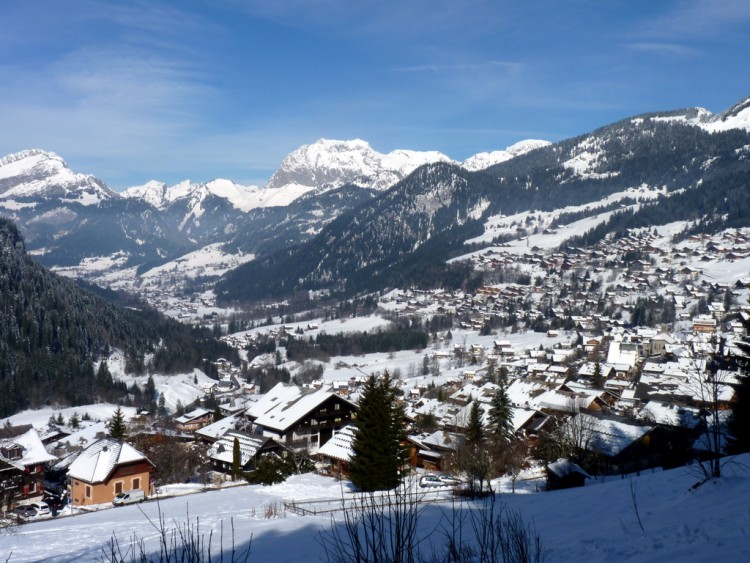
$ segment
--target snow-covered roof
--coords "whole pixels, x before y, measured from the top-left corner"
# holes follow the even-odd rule
[[[640,418],[660,424],[677,427],[694,428],[702,421],[698,414],[698,409],[680,406],[655,400],[651,400],[645,404],[643,408],[638,412]]]
[[[0,459],[19,469],[29,466],[49,462],[58,459],[47,452],[36,430],[30,429],[22,434],[11,438],[0,439],[0,448],[5,449],[12,449],[19,446],[22,448],[22,457],[18,459],[13,459],[5,458],[0,452]]]
[[[98,483],[106,481],[117,466],[140,461],[145,461],[152,465],[145,455],[126,443],[112,438],[102,438],[81,452],[77,459],[69,467],[69,477],[90,483]]]
[[[306,389],[293,385],[279,383],[273,388],[261,399],[247,409],[246,413],[257,425],[267,428],[284,431],[331,397],[335,397],[339,400],[347,401],[338,395],[333,393],[326,388],[315,390]]]
[[[573,422],[572,425],[592,432],[590,445],[591,449],[602,454],[613,457],[619,454],[626,448],[653,430],[653,426],[632,424],[611,418],[601,417],[596,417],[580,412],[575,418],[580,419]]]
[[[463,435],[442,430],[437,430],[437,431],[423,438],[412,436],[409,438],[420,443],[428,449],[455,450],[459,447],[463,440]]]
[[[232,415],[221,419],[196,431],[195,434],[200,437],[213,441],[218,439],[231,429],[234,429],[238,415]]]
[[[567,459],[558,459],[557,461],[547,465],[547,469],[558,477],[562,477],[574,473],[578,473],[588,478],[592,477],[578,465]]]
[[[227,463],[232,463],[234,454],[234,440],[237,439],[239,445],[240,455],[240,465],[245,466],[270,439],[261,435],[249,434],[237,431],[229,431],[216,442],[208,451],[208,455],[211,459]]]
[[[623,347],[623,343],[614,339],[610,344],[606,363],[617,365],[627,365],[629,369],[634,367],[638,359],[638,352],[637,348],[630,346]]]
[[[199,407],[175,419],[175,422],[179,424],[185,424],[208,415],[212,414],[212,411]]]
[[[538,411],[530,408],[514,407],[512,410],[512,423],[514,431],[517,431],[527,423]]]
[[[320,447],[317,452],[319,455],[328,457],[343,461],[350,461],[353,454],[352,445],[356,428],[354,425],[346,425],[339,431],[335,433],[333,437]]]

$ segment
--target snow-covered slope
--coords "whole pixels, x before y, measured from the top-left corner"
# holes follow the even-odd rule
[[[423,164],[438,162],[452,162],[449,157],[436,151],[423,152],[404,150],[396,150],[386,155],[373,150],[367,142],[360,140],[345,141],[321,139],[314,143],[303,146],[289,154],[282,163],[279,169],[269,180],[267,188],[280,188],[291,184],[319,188],[336,188],[348,183],[352,183],[379,190],[387,189]]]
[[[750,527],[750,477],[747,470],[748,454],[725,466],[722,477],[693,488],[700,478],[692,468],[682,467],[668,471],[642,474],[601,482],[589,480],[584,487],[536,494],[522,479],[516,486],[528,494],[509,494],[508,477],[495,482],[496,498],[495,515],[519,514],[522,523],[539,535],[546,561],[561,562],[585,561],[592,562],[717,561],[734,563],[748,560]],[[342,511],[334,511],[342,498],[352,498],[349,483],[318,475],[294,475],[282,483],[270,486],[254,485],[237,486],[173,498],[163,497],[178,494],[179,488],[195,491],[200,486],[163,486],[161,500],[117,508],[100,504],[96,512],[29,522],[2,537],[2,546],[9,561],[100,561],[110,550],[110,541],[116,537],[123,552],[131,547],[136,554],[140,544],[130,543],[133,537],[142,539],[145,552],[158,556],[160,536],[151,523],[164,520],[167,533],[178,533],[188,522],[196,535],[215,556],[223,549],[228,558],[233,545],[238,555],[244,552],[252,538],[250,561],[283,562],[287,563],[331,560],[323,540],[330,539],[331,526],[339,526],[340,538],[347,538]],[[463,527],[462,548],[478,547],[469,511],[477,517],[482,503],[451,501],[447,490],[426,497],[414,516],[420,550],[425,559],[438,560],[444,553],[450,523]],[[300,516],[284,509],[284,502],[311,503],[310,508],[321,508],[323,514]],[[456,509],[456,520],[450,519]]]
[[[744,129],[750,131],[750,96],[735,104],[736,105],[726,111],[712,117],[708,122],[704,124],[704,128],[712,132],[721,131],[725,131],[731,129]]]
[[[0,197],[12,208],[14,200],[33,198],[60,198],[70,202],[76,202],[86,205],[94,205],[117,196],[117,194],[111,190],[100,180],[91,175],[79,174],[70,170],[62,158],[54,153],[36,149],[32,149],[12,154],[0,159]]]
[[[503,150],[499,150],[490,152],[481,152],[465,160],[462,165],[465,169],[473,171],[481,170],[511,159],[536,149],[550,145],[549,141],[529,139],[514,144]]]
[[[725,111],[715,114],[704,108],[697,107],[684,109],[653,117],[657,121],[678,121],[700,127],[709,132],[720,132],[735,129],[741,129],[750,131],[750,95]],[[633,123],[643,122],[643,118],[634,118]]]

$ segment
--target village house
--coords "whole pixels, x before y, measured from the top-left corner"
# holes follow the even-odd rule
[[[111,502],[118,493],[140,489],[150,495],[151,485],[151,474],[156,467],[140,452],[125,442],[111,438],[104,438],[95,442],[81,452],[71,464],[68,471],[71,503],[77,506],[86,506]]]
[[[560,459],[555,462],[551,463],[546,466],[547,487],[550,490],[554,490],[584,486],[585,480],[592,477],[586,471],[576,464],[566,459]]]
[[[331,439],[319,448],[317,455],[318,462],[317,466],[319,471],[324,474],[330,475],[340,479],[349,477],[349,467],[353,454],[352,445],[356,429],[355,425],[346,425],[339,431],[335,433]]]
[[[453,452],[457,451],[464,439],[463,434],[448,432],[443,430],[439,430],[427,435],[413,435],[408,437],[410,463],[412,467],[423,468],[428,471],[440,471],[444,470],[446,465],[445,458]]]
[[[213,412],[203,408],[197,408],[174,419],[177,430],[184,432],[193,432],[209,424],[213,421]]]
[[[245,411],[245,417],[251,422],[255,432],[272,438],[290,447],[297,449],[308,449],[312,455],[338,431],[351,421],[356,408],[356,404],[325,388],[317,389],[307,388],[280,383]]]
[[[12,509],[17,502],[41,500],[44,492],[44,485],[46,464],[57,459],[55,456],[48,454],[37,432],[29,425],[15,427],[7,427],[0,429],[0,511]]]
[[[207,455],[214,469],[224,473],[232,473],[234,458],[234,443],[236,439],[239,447],[239,468],[243,471],[250,471],[254,469],[261,456],[270,453],[279,453],[283,448],[271,438],[260,435],[247,433],[231,429],[222,436],[209,448]]]

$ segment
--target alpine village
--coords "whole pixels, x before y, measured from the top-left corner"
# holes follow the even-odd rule
[[[561,142],[525,141],[488,159],[459,162],[433,152],[397,166],[362,141],[318,141],[290,154],[264,188],[243,188],[225,181],[167,186],[154,182],[118,193],[94,176],[72,170],[56,153],[31,149],[0,159],[0,551],[9,562],[23,560],[23,553],[4,553],[3,542],[42,522],[97,521],[131,513],[143,521],[139,539],[154,531],[139,509],[178,498],[183,507],[226,491],[266,491],[307,478],[328,492],[306,496],[294,488],[278,489],[280,501],[252,513],[253,521],[324,518],[321,525],[387,522],[399,510],[416,518],[420,511],[525,496],[555,498],[560,489],[590,489],[587,504],[608,502],[595,494],[613,482],[631,482],[632,510],[641,522],[633,484],[638,476],[688,468],[697,491],[709,486],[750,443],[750,106],[750,97],[718,115],[695,108],[630,117]],[[413,559],[369,556],[346,558],[349,537],[331,532],[322,540],[329,560],[506,560],[480,557],[484,544],[452,553],[420,551],[407,532],[390,526],[379,538],[404,534]],[[151,559],[113,523],[98,560],[198,560],[165,541]],[[554,542],[512,510],[494,515],[503,526],[515,523],[532,535],[527,560],[556,560]],[[251,533],[231,540],[253,560],[264,536],[249,542]],[[174,539],[190,528],[162,520],[160,537]],[[351,167],[353,153],[380,163],[368,169]],[[219,533],[193,530],[199,543],[215,541]],[[222,549],[228,553],[228,523],[224,523]]]

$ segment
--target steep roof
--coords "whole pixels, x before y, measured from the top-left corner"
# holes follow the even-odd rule
[[[295,423],[327,400],[333,397],[345,402],[350,402],[325,389],[313,390],[306,389],[293,385],[279,383],[273,388],[259,401],[247,409],[246,414],[258,425],[263,427],[281,431],[285,431]]]
[[[234,455],[234,439],[237,438],[240,451],[240,465],[245,466],[270,439],[261,435],[249,434],[237,431],[229,431],[215,443],[211,447],[208,451],[208,455],[211,459],[232,464]]]
[[[33,428],[11,438],[0,439],[0,458],[7,463],[21,470],[28,466],[44,463],[56,460],[57,458],[47,452],[37,432]],[[22,457],[18,459],[13,459],[5,458],[1,451],[3,449],[12,449],[19,446],[22,448]]]
[[[333,437],[320,447],[317,452],[318,455],[332,458],[343,461],[350,461],[353,455],[352,445],[356,428],[354,425],[346,425],[339,431],[335,433]]]
[[[95,442],[85,449],[69,467],[69,477],[90,483],[98,483],[106,481],[118,466],[141,461],[145,461],[153,466],[146,456],[128,444],[112,438],[104,438]]]

